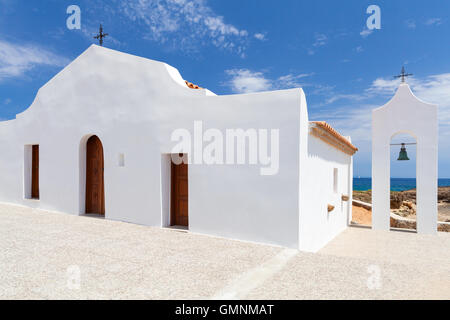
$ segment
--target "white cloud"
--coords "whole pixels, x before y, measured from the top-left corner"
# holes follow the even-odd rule
[[[312,45],[313,48],[308,48],[307,51],[308,55],[313,55],[316,53],[316,49],[318,48],[326,45],[328,41],[328,37],[324,34],[320,33],[315,33],[314,37],[315,39],[314,43]]]
[[[11,103],[13,101],[9,98],[6,98],[4,101],[4,105],[7,105]]]
[[[282,89],[297,88],[301,87],[305,85],[304,83],[299,82],[300,79],[314,75],[311,73],[309,74],[300,74],[296,75],[292,74],[288,74],[277,78],[273,84],[272,88],[275,89]]]
[[[319,95],[328,96],[332,94],[334,89],[335,89],[335,86],[327,85],[319,85],[321,84],[313,86],[316,88],[311,92],[311,93],[315,95]]]
[[[372,35],[373,30],[370,30],[366,28],[360,32],[360,35],[364,38],[368,37],[371,33]]]
[[[299,81],[300,79],[311,76],[313,74],[300,74],[296,75],[292,74],[281,76],[275,79],[271,79],[265,76],[264,72],[257,72],[246,69],[233,69],[225,71],[228,76],[230,76],[229,85],[234,93],[247,93],[283,89],[303,87]]]
[[[326,99],[325,104],[330,104],[340,100],[345,100],[360,101],[365,99],[365,96],[360,94],[333,94],[330,98]]]
[[[425,23],[427,25],[438,25],[442,24],[442,19],[440,18],[432,18],[428,19]]]
[[[355,48],[355,51],[358,53],[360,53],[364,51],[363,47],[361,46],[359,46]]]
[[[371,86],[370,87],[366,89],[366,93],[370,95],[393,95],[398,87],[400,81],[397,79],[391,78],[393,79],[378,78],[377,79],[373,81]]]
[[[248,36],[248,32],[245,30],[238,30],[235,26],[228,24],[224,23],[223,18],[223,17],[204,16],[204,23],[205,25],[213,35],[228,35],[241,36],[245,37]]]
[[[314,47],[318,47],[326,45],[328,38],[325,34],[317,33],[315,35],[315,42],[313,44]]]
[[[416,28],[416,24],[415,20],[409,19],[404,22],[407,28],[414,29]]]
[[[450,73],[446,73],[444,74],[433,75],[426,78],[422,81],[412,78],[415,80],[412,84],[412,87],[418,96],[427,101],[446,107],[450,108]]]
[[[228,70],[226,72],[227,75],[231,76],[230,85],[233,92],[238,93],[244,93],[257,92],[261,91],[270,90],[271,86],[271,81],[265,78],[263,72],[253,72],[247,69],[234,69]]]
[[[266,40],[266,38],[265,34],[260,33],[256,33],[255,35],[254,33],[254,37],[259,40],[262,41]]]
[[[336,92],[335,86],[323,85],[314,85],[315,89],[310,93],[314,95],[319,95],[325,98],[322,103],[316,104],[316,107],[323,107],[331,104],[341,100],[346,100],[350,102],[357,102],[362,101],[368,98],[368,94],[366,90],[361,93],[344,93]]]
[[[345,136],[351,136],[353,142],[357,144],[362,142],[365,143],[371,140],[371,117],[372,113],[371,110],[377,107],[376,105],[364,104],[365,105],[360,105],[356,108],[341,107],[323,110],[318,112],[313,110],[311,113],[311,120],[326,121],[342,134]]]
[[[131,23],[142,33],[144,38],[167,44],[171,44],[175,47],[189,51],[196,51],[198,47],[210,44],[219,48],[228,50],[243,55],[249,35],[248,31],[226,22],[224,17],[216,14],[207,4],[205,0],[139,0],[115,1],[120,9],[115,9],[110,6],[109,1],[101,0],[97,1],[114,14],[118,15],[118,20],[122,20],[122,22],[129,25]]]
[[[0,39],[0,81],[8,78],[19,77],[24,75],[37,66],[47,66],[62,67],[69,63],[69,60],[46,49],[35,45],[22,45],[11,43]]]

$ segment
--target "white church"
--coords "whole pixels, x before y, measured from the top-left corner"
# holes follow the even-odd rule
[[[349,138],[341,135],[325,122],[309,122],[305,93],[300,89],[248,94],[219,96],[184,80],[178,70],[166,64],[93,45],[39,90],[32,105],[13,120],[0,122],[0,202],[76,215],[104,217],[108,219],[164,228],[184,228],[190,232],[276,245],[314,252],[320,249],[347,227],[352,218],[352,156],[357,150]],[[213,161],[207,161],[202,152],[218,151],[225,141],[220,141],[221,135],[226,136],[225,162],[214,154]],[[192,137],[192,143],[179,147],[183,134]],[[233,140],[230,144],[228,130],[245,134]]]

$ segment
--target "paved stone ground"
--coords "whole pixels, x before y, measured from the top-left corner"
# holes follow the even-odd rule
[[[450,234],[446,233],[435,236],[425,236],[401,232],[380,233],[358,228],[350,228],[339,236],[317,254],[303,253],[292,250],[162,229],[86,217],[73,216],[2,204],[0,208],[0,299],[203,299],[218,298],[241,299],[415,299],[450,299]],[[79,270],[80,282],[75,280]]]

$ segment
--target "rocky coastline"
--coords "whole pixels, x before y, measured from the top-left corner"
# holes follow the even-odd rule
[[[391,194],[391,212],[401,217],[416,220],[416,189],[412,189],[405,191],[398,192],[392,191]],[[438,187],[438,196],[437,200],[438,204],[438,221],[445,222],[450,222],[450,187]],[[371,190],[366,191],[353,191],[353,199],[368,203],[372,203],[372,194]]]

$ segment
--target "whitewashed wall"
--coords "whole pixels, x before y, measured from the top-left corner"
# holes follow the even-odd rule
[[[189,169],[189,215],[191,231],[245,240],[275,244],[293,248],[298,248],[299,174],[299,128],[307,128],[308,120],[299,116],[307,114],[304,93],[299,89],[244,95],[216,96],[204,90],[194,90],[187,88],[176,70],[162,63],[133,56],[93,45],[78,58],[40,89],[31,107],[17,116],[17,120],[0,122],[0,201],[35,207],[78,215],[84,212],[85,141],[92,135],[97,135],[103,143],[105,164],[105,184],[106,218],[153,226],[167,226],[167,185],[162,182],[168,171],[161,155],[170,153],[173,145],[170,141],[171,132],[179,127],[192,130],[194,121],[203,120],[205,128],[280,129],[280,172],[274,176],[260,176],[259,166],[209,166],[191,165]],[[40,144],[40,201],[24,199],[24,145]],[[118,158],[121,153],[125,156],[125,167],[118,166]]]
[[[310,251],[314,252],[320,249],[341,232],[346,229],[351,218],[352,213],[351,208],[352,198],[353,166],[352,157],[340,151],[312,135],[308,135],[308,170],[300,173],[301,178],[304,179],[303,192],[301,192],[304,196],[303,200],[305,207],[300,213],[299,249],[305,251]],[[334,169],[337,169],[338,175],[336,193],[334,187]],[[346,195],[350,197],[350,201],[342,201],[342,195]],[[328,212],[328,204],[335,206],[335,208],[332,212]]]

